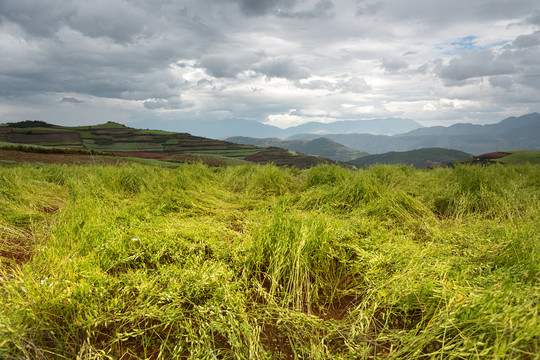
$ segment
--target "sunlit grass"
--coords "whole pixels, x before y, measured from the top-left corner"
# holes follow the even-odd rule
[[[378,166],[357,172],[326,165],[303,171],[265,166],[209,168],[199,164],[181,165],[173,169],[133,164],[114,166],[13,166],[0,169],[0,357],[7,359],[393,359],[493,359],[534,359],[540,351],[540,327],[537,308],[540,301],[539,192],[540,166],[461,167],[420,172],[408,167]]]

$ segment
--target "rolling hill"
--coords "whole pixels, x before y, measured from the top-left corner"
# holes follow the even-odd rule
[[[496,161],[506,165],[515,164],[524,164],[528,163],[533,164],[540,164],[540,150],[522,150],[518,151],[510,151],[508,156],[496,160]]]
[[[377,164],[398,164],[411,165],[417,168],[422,168],[435,166],[440,164],[463,160],[472,158],[470,154],[456,150],[438,148],[424,148],[426,149],[421,149],[404,152],[390,152],[382,154],[369,155],[349,162],[347,163],[360,167],[365,167]]]
[[[275,138],[262,138],[264,139],[245,137],[231,137],[224,140],[239,144],[247,144],[262,147],[278,147],[293,151],[319,156],[322,156],[333,160],[346,162],[352,160],[368,155],[367,153],[357,150],[350,149],[332,140],[324,138],[319,138],[311,140],[290,140],[286,141]]]
[[[194,136],[186,133],[179,133],[156,130],[142,130],[111,122],[99,125],[91,126],[68,127],[49,124],[41,121],[23,121],[25,122],[2,124],[0,128],[0,140],[8,150],[24,150],[24,152],[49,153],[51,148],[58,149],[54,152],[66,154],[64,149],[78,150],[82,151],[78,156],[85,156],[97,152],[101,155],[105,153],[125,157],[150,159],[171,162],[188,162],[199,161],[210,164],[217,163],[222,164],[224,158],[247,161],[254,163],[266,163],[271,162],[285,166],[293,166],[301,169],[324,163],[336,163],[334,161],[320,157],[307,155],[302,153],[295,153],[280,149],[269,150],[250,145],[246,145]],[[25,149],[13,149],[13,147],[21,144],[28,145]]]
[[[516,151],[494,152],[473,156],[472,158],[461,161],[458,163],[471,164],[489,165],[492,164],[515,165],[536,164],[540,164],[540,150],[518,150]]]

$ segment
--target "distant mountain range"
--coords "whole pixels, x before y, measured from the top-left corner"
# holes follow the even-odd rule
[[[368,155],[368,153],[351,149],[324,137],[311,140],[290,140],[286,141],[275,138],[264,138],[262,139],[238,136],[225,139],[227,141],[238,144],[243,144],[252,145],[260,147],[278,147],[297,152],[325,157],[330,159],[344,162],[359,158]]]
[[[321,135],[338,133],[343,134],[360,133],[380,135],[394,135],[403,133],[423,127],[416,121],[410,119],[392,118],[385,119],[363,120],[348,120],[329,123],[312,122],[284,129],[284,134],[291,134],[308,133]]]
[[[325,137],[350,148],[367,152],[371,154],[379,154],[394,151],[407,151],[424,148],[439,147],[458,150],[474,154],[480,154],[493,151],[516,150],[540,150],[540,113],[533,113],[517,117],[510,117],[496,124],[483,125],[465,124],[457,124],[447,127],[438,126],[415,129],[406,133],[392,136],[364,134],[326,134]],[[313,134],[297,134],[286,140],[312,140],[320,136]]]
[[[299,134],[312,134],[320,136],[327,134],[343,134],[360,133],[380,135],[394,135],[404,133],[416,129],[422,128],[422,125],[411,119],[389,118],[387,119],[363,120],[347,120],[328,123],[312,122],[284,129],[254,121],[232,119],[220,121],[188,121],[180,122],[175,129],[177,131],[186,132],[194,135],[217,139],[223,139],[238,136],[258,138],[277,138],[282,139]]]

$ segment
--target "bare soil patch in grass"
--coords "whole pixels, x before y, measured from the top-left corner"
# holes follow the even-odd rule
[[[24,263],[32,258],[34,250],[34,243],[31,234],[27,233],[23,236],[15,237],[0,237],[0,264],[4,263],[9,267],[13,267]]]

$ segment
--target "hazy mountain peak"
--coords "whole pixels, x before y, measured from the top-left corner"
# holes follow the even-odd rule
[[[311,122],[283,129],[255,121],[233,119],[221,121],[204,122],[198,121],[185,121],[175,128],[175,130],[189,133],[200,136],[223,139],[230,137],[240,136],[258,138],[279,138],[283,139],[298,134],[313,134],[320,135],[342,133],[346,134],[353,133],[363,133],[381,135],[393,135],[407,132],[415,129],[422,128],[422,125],[412,119],[389,118],[387,119],[355,120],[345,120],[329,123]]]

